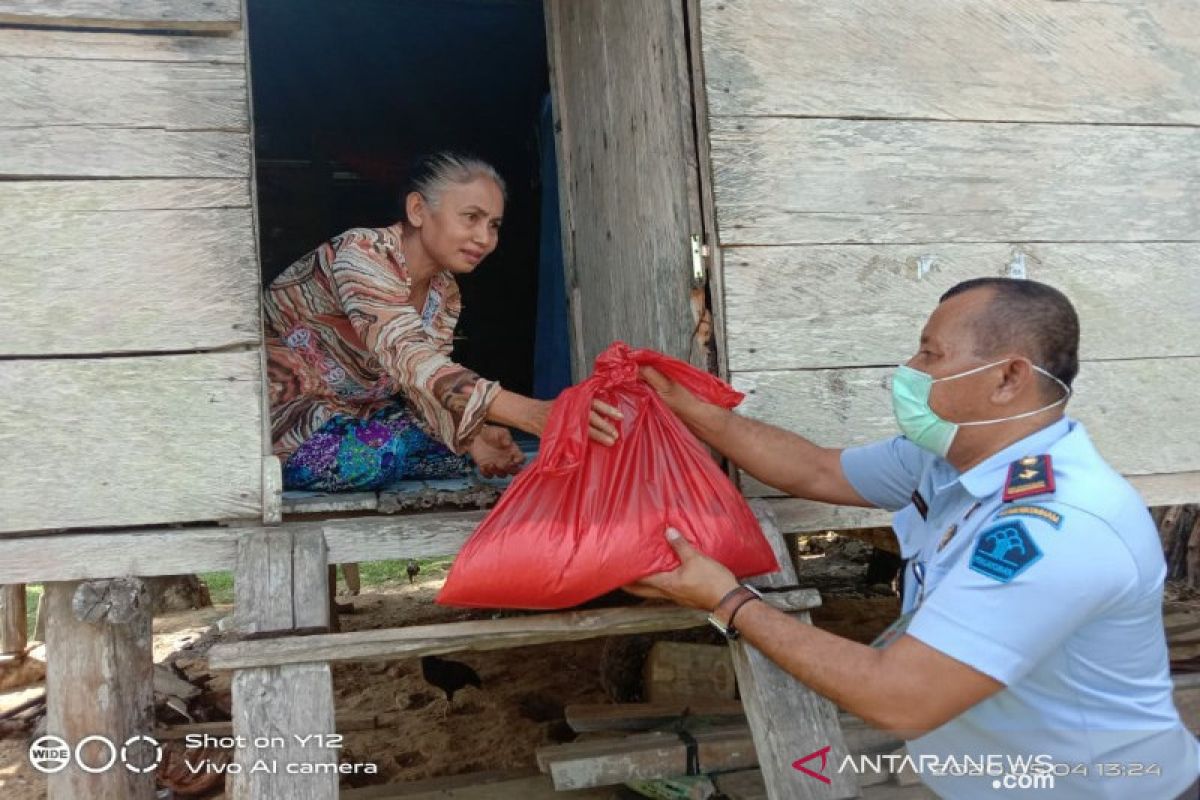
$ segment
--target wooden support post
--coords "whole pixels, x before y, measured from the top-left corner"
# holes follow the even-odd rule
[[[769,800],[826,800],[859,797],[858,780],[853,772],[840,773],[835,767],[849,753],[834,704],[801,684],[752,646],[737,639],[731,645],[739,689],[753,738]],[[761,588],[795,586],[798,577],[770,508],[766,503],[757,502],[752,505],[766,537],[779,557],[779,573],[750,581]],[[793,768],[792,763],[827,746],[825,775],[832,782],[827,785]],[[792,615],[803,622],[812,624],[807,611]],[[809,767],[819,772],[822,762],[819,756]]]
[[[114,757],[113,767],[93,773],[81,769],[74,759],[65,769],[47,776],[47,795],[50,800],[150,800],[155,794],[154,770],[140,774],[124,768],[119,755],[121,747],[132,737],[153,735],[153,665],[149,596],[142,581],[133,578],[85,582],[51,582],[44,585],[44,605],[47,616],[47,734],[61,737],[73,751],[87,737],[104,737],[115,746],[115,752],[94,738],[80,750],[85,764],[100,768]],[[134,765],[148,767],[155,763],[152,746],[133,744],[127,752],[138,754]]]
[[[229,775],[229,796],[235,800],[335,800],[338,795],[338,773],[328,768],[338,763],[338,750],[327,745],[335,729],[331,666],[322,662],[239,669],[232,680],[233,730],[239,744],[234,757],[242,772]],[[328,626],[329,621],[327,555],[324,538],[318,531],[287,532],[273,529],[265,535],[261,532],[247,532],[239,546],[239,562],[235,575],[236,611],[244,629],[264,632]],[[325,772],[295,773],[288,770],[309,769],[308,765]]]
[[[28,639],[27,623],[26,588],[25,584],[11,584],[0,587],[0,655],[24,654]]]

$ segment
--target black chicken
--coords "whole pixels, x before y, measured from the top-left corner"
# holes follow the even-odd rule
[[[406,567],[406,571],[410,584],[414,582],[414,578],[420,571],[420,564],[415,560],[408,560]]]
[[[466,686],[471,685],[481,689],[483,684],[476,670],[464,663],[434,656],[426,656],[421,659],[422,675],[426,682],[444,691],[448,702],[452,702],[454,694]]]

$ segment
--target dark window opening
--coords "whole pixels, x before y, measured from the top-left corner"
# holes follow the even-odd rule
[[[454,359],[522,394],[553,397],[569,378],[565,303],[558,232],[553,150],[547,113],[548,74],[542,0],[249,0],[248,11],[260,247],[265,282],[324,240],[354,226],[388,226],[400,216],[399,185],[406,167],[417,154],[443,149],[467,150],[493,163],[508,183],[509,198],[499,247],[472,275],[459,278],[465,309],[457,331]],[[552,192],[543,210],[543,189]]]

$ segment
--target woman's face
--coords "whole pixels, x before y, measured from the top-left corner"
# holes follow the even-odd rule
[[[455,274],[468,274],[496,248],[504,207],[504,198],[498,185],[491,178],[479,177],[468,183],[449,185],[442,193],[435,206],[428,205],[418,193],[409,194],[407,202],[409,220],[416,229],[423,247],[437,264]]]

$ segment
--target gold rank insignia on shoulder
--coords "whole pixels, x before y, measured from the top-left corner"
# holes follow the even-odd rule
[[[1050,455],[1040,455],[1019,459],[1010,465],[1002,496],[1003,502],[1010,502],[1033,496],[1052,493],[1056,490]]]
[[[1062,514],[1048,508],[1036,505],[1014,505],[1005,507],[994,516],[998,519],[1016,516],[1023,516],[1042,520],[1057,529],[1061,528],[1063,518]]]

